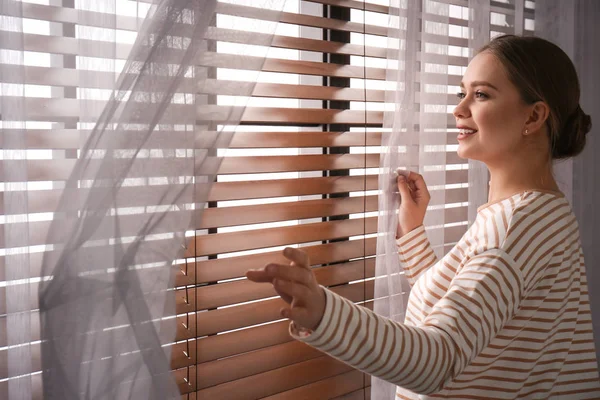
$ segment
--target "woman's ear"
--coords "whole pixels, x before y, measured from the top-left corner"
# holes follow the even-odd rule
[[[531,106],[530,112],[527,120],[525,125],[525,129],[523,134],[527,135],[535,133],[540,131],[544,126],[549,116],[550,111],[549,107],[546,103],[542,101],[538,101]]]

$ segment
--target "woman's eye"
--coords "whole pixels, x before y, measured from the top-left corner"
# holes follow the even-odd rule
[[[488,97],[488,95],[482,92],[478,91],[475,94],[476,97],[482,99],[487,99]]]
[[[464,99],[466,96],[466,94],[461,92],[459,92],[455,95],[457,95],[458,99]]]

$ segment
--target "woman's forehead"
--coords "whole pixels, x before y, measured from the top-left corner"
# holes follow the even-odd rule
[[[500,61],[492,54],[484,51],[484,52],[478,54],[471,60],[463,77],[462,84],[466,87],[470,86],[472,82],[488,82],[496,87],[503,86],[510,83],[506,74],[506,72]]]

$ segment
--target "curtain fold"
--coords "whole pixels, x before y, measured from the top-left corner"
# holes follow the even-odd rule
[[[446,233],[444,228],[446,196],[445,186],[446,180],[448,116],[449,12],[449,4],[435,1],[391,1],[388,34],[388,70],[386,78],[388,87],[393,89],[386,92],[387,109],[384,118],[384,128],[380,161],[378,230],[375,281],[374,312],[399,322],[404,322],[410,287],[399,261],[396,241],[397,211],[400,201],[396,182],[397,170],[417,172],[424,176],[431,194],[430,209],[424,222],[433,248],[439,257],[444,250]],[[396,386],[372,376],[371,398],[376,399],[395,399]]]
[[[3,255],[5,280],[9,282],[23,282],[31,277],[31,268],[28,251],[23,248],[23,243],[28,243],[30,234],[27,219],[28,204],[26,190],[28,171],[26,160],[25,119],[26,111],[24,77],[24,52],[17,50],[23,48],[22,12],[20,2],[0,2],[0,11],[0,55],[0,110],[2,129],[1,137],[2,145],[3,202],[4,212],[3,238],[5,250]],[[0,346],[10,349],[6,352],[6,375],[23,378],[9,381],[6,389],[0,392],[6,394],[7,398],[20,400],[31,398],[32,392],[31,377],[26,375],[32,368],[31,334],[32,322],[29,313],[29,305],[34,289],[28,284],[9,284],[4,287],[3,304],[4,323],[0,331]],[[5,67],[10,64],[10,71]]]
[[[28,34],[23,33],[23,9],[30,6],[19,1],[1,2],[0,63],[4,194],[4,267],[6,279],[2,347],[7,366],[0,389],[12,399],[46,398],[51,399],[165,399],[179,396],[179,389],[171,375],[170,350],[176,336],[174,275],[185,270],[185,258],[195,253],[186,245],[200,219],[222,158],[221,149],[226,149],[245,110],[245,101],[219,108],[217,97],[203,89],[214,75],[219,40],[243,44],[227,61],[231,66],[243,65],[249,55],[255,64],[264,62],[284,1],[273,0],[255,1],[251,4],[265,13],[252,27],[262,33],[258,44],[254,33],[227,29],[215,30],[217,0],[165,0],[151,4],[144,19],[119,16],[119,0],[77,0],[70,15],[74,24],[64,24],[61,42],[65,47],[46,50],[64,55],[62,68],[73,68],[64,88],[53,87],[49,108],[36,108],[36,92],[28,92],[31,68],[26,63]],[[39,222],[27,202],[46,192],[31,193],[36,180],[44,180],[60,198],[47,224],[47,232],[34,232],[42,244],[30,239],[29,230]],[[46,133],[61,149],[61,132],[79,144],[64,150],[48,150],[45,160],[32,160],[30,145],[35,139],[33,127],[52,121]],[[251,96],[260,66],[251,84],[233,88],[241,96]],[[123,43],[123,23],[136,39],[131,47]]]

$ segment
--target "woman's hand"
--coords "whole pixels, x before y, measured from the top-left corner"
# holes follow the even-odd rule
[[[400,203],[398,216],[397,239],[423,224],[424,219],[427,207],[431,198],[423,177],[419,174],[414,172],[400,170],[398,173],[397,183],[400,196]]]
[[[304,251],[287,247],[283,252],[284,257],[291,261],[288,265],[272,263],[261,269],[250,270],[246,273],[246,277],[253,282],[268,282],[272,283],[276,291],[283,300],[291,306],[280,309],[281,316],[292,320],[299,327],[313,330],[317,328],[324,314],[326,298],[324,291],[318,284],[311,268],[308,256]]]

